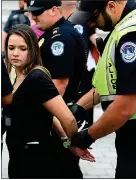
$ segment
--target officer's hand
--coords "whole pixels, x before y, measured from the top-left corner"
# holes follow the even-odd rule
[[[77,104],[74,104],[70,109],[74,116],[77,122],[78,126],[80,126],[80,124],[84,121],[86,117],[86,113],[85,109],[81,106]]]
[[[77,148],[71,147],[69,148],[75,156],[79,156],[81,159],[93,162],[95,162],[95,159],[93,155],[86,149],[87,150],[82,150],[82,149],[75,147]]]
[[[84,129],[86,130],[83,130],[79,132],[75,135],[74,136],[72,139],[71,144],[73,147],[77,147],[82,149],[86,149],[94,142],[96,141],[94,140],[93,139],[88,133],[88,129]]]

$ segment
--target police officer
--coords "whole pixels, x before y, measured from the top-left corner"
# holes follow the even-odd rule
[[[5,40],[7,36],[7,34],[12,27],[17,24],[25,24],[30,25],[30,22],[28,17],[23,14],[27,11],[23,10],[25,9],[26,2],[28,4],[30,4],[25,1],[20,1],[20,0],[18,1],[19,7],[19,8],[20,9],[11,11],[11,13],[8,18],[7,22],[5,24],[2,34],[2,50],[4,53],[5,49]]]
[[[45,33],[40,37],[39,42],[43,64],[50,72],[54,83],[57,88],[59,92],[63,97],[66,103],[70,105],[71,101],[77,100],[77,94],[84,71],[85,66],[87,59],[86,59],[84,43],[83,45],[80,35],[73,27],[70,22],[65,20],[61,13],[61,0],[45,0],[43,1],[35,0],[31,5],[29,9],[32,14],[32,18],[36,22],[38,29],[45,31]],[[56,157],[55,161],[57,161],[61,164],[57,167],[58,169],[58,173],[55,178],[82,178],[82,174],[78,165],[79,159],[70,152],[69,149],[65,149],[62,145],[61,141],[54,132],[52,132],[54,140]],[[62,137],[63,140],[66,139]]]
[[[80,132],[74,137],[72,143],[74,145],[83,149],[89,147],[94,141],[115,131],[116,131],[116,139],[115,144],[117,152],[117,157],[116,178],[136,178],[136,139],[135,141],[136,133],[136,3],[134,0],[130,1],[102,1],[96,2],[92,0],[87,1],[83,0],[84,1],[80,1],[80,11],[77,12],[73,18],[79,18],[83,10],[88,12],[84,12],[84,21],[89,20],[91,24],[96,24],[100,28],[111,32],[105,41],[105,46],[101,57],[99,61],[93,80],[93,84],[99,94],[95,93],[96,98],[101,100],[103,108],[105,111],[103,115],[88,129]],[[83,97],[79,104],[84,107],[89,101],[89,99],[92,104],[93,93],[90,93],[90,97],[86,95],[87,98]],[[93,103],[96,103],[95,98]]]
[[[94,73],[95,61],[91,53],[92,47],[93,49],[95,45],[96,47],[96,40],[97,36],[95,32],[95,28],[88,26],[90,25],[86,22],[78,21],[78,19],[75,19],[71,18],[73,13],[75,12],[76,10],[77,9],[73,9],[73,12],[72,11],[69,11],[69,15],[68,19],[72,24],[77,31],[81,34],[84,45],[85,46],[87,51],[88,59],[84,73],[84,75],[82,81],[80,85],[79,95],[79,99],[85,94],[92,88],[92,84],[90,83],[92,80],[93,75]],[[84,119],[78,118],[80,119],[81,127],[80,129],[85,128],[93,124],[93,108],[92,108],[88,110],[87,109],[85,117],[82,118]],[[72,7],[67,8],[69,4],[72,5],[72,1],[63,1],[62,6],[63,4],[62,12],[68,16],[68,13],[65,13],[69,10],[72,9]],[[78,117],[78,113],[79,111],[76,113],[75,109],[80,108],[78,104],[74,104],[71,109],[71,110],[75,116],[76,117]],[[73,4],[75,4],[75,1],[73,1]],[[86,120],[86,122],[84,121],[83,123],[83,120]]]
[[[95,29],[89,26],[87,22],[83,23],[78,23],[78,21],[71,21],[71,18],[72,14],[76,11],[77,3],[78,5],[77,1],[62,1],[62,13],[66,20],[67,19],[71,22],[74,27],[80,34],[82,38],[84,45],[86,48],[86,53],[88,56],[88,58],[85,70],[84,69],[84,74],[81,82],[78,96],[78,100],[81,97],[92,88],[90,81],[91,81],[94,72],[95,62],[95,61],[90,51],[91,50],[96,46],[96,36]],[[83,117],[80,117],[80,114],[76,113],[74,113],[77,108],[80,108],[79,105],[75,104],[76,105],[72,106],[71,110],[76,118],[76,119],[80,119],[78,120],[78,124],[79,130],[80,130],[89,126],[93,123],[93,108],[89,109]]]

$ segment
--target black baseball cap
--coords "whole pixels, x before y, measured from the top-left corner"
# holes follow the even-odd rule
[[[28,11],[32,12],[35,11],[43,10],[47,10],[53,7],[53,6],[57,6],[57,7],[61,6],[61,0],[35,0],[33,1],[31,0],[30,4],[30,8],[29,6]]]
[[[67,19],[73,24],[81,24],[89,20],[91,20],[91,16],[93,21],[94,16],[93,18],[93,15],[94,11],[96,10],[100,11],[99,12],[103,10],[108,0],[81,0],[79,1],[78,2],[77,10]]]

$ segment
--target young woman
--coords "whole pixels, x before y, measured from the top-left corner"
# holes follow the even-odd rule
[[[50,77],[50,73],[44,68],[42,66],[40,54],[37,40],[36,36],[29,26],[25,25],[16,25],[10,31],[7,36],[5,45],[6,51],[6,57],[7,67],[10,74],[11,66],[15,68],[16,74],[16,78],[13,87],[13,100],[10,106],[8,115],[9,115],[11,119],[11,123],[8,128],[7,133],[6,141],[9,152],[9,178],[55,178],[57,171],[57,162],[54,162],[54,155],[52,149],[55,148],[52,143],[50,132],[52,127],[53,117],[54,115],[60,122],[69,139],[71,139],[74,134],[77,133],[77,127],[76,122],[72,114],[65,104],[62,98],[59,94],[54,85]],[[75,148],[71,149],[83,159],[91,160],[93,159],[87,150],[82,150]]]

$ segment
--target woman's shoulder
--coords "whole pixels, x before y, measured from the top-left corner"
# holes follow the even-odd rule
[[[50,78],[51,78],[51,74],[50,73],[45,67],[41,66],[37,66],[33,68],[29,73],[31,75],[39,76],[40,75],[45,75],[49,77]]]
[[[28,75],[32,77],[46,77],[51,78],[51,75],[49,71],[45,68],[41,66],[37,66],[31,70]]]

